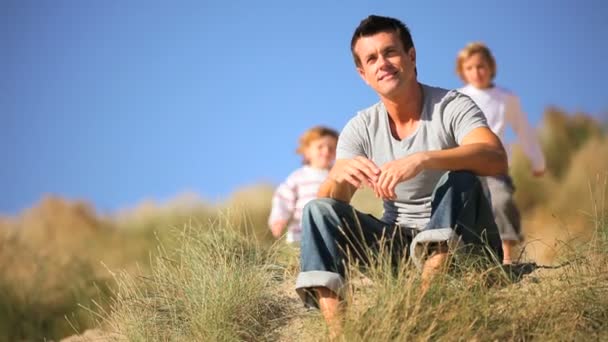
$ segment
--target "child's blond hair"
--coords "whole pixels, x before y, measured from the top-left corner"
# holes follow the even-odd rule
[[[330,128],[323,126],[316,126],[309,129],[302,134],[299,139],[299,145],[295,152],[303,156],[303,164],[307,164],[309,163],[304,156],[304,152],[311,142],[326,136],[334,137],[337,141],[339,135],[338,132]]]
[[[490,50],[484,43],[480,42],[472,42],[465,46],[458,54],[456,62],[456,72],[459,77],[466,83],[463,70],[462,69],[462,65],[466,59],[470,58],[473,54],[479,53],[487,62],[490,68],[491,76],[491,81],[495,78],[497,70],[496,61]]]

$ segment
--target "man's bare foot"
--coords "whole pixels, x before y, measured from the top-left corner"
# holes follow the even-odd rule
[[[330,340],[335,340],[342,334],[342,325],[340,308],[341,302],[337,294],[325,287],[316,288],[320,310],[325,320],[329,330],[329,336]]]
[[[446,264],[448,255],[447,251],[440,251],[430,256],[425,262],[423,266],[422,273],[422,282],[421,287],[422,295],[426,294],[431,284],[434,277],[439,273],[440,273]]]

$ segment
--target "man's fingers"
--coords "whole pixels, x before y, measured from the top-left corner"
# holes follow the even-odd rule
[[[387,174],[383,172],[384,173],[381,173],[376,183],[377,192],[378,192],[381,198],[385,199],[386,197],[382,184],[387,176]]]
[[[358,179],[352,176],[353,175],[346,174],[344,178],[345,182],[346,181],[355,187],[358,188],[360,187],[361,183]]]
[[[364,157],[359,156],[353,159],[365,165],[372,171],[372,172],[376,174],[380,172],[380,168],[378,168],[374,162]]]
[[[355,166],[349,166],[345,168],[345,172],[349,175],[359,180],[359,182],[363,182],[367,181],[367,175],[361,170]]]
[[[391,177],[392,176],[388,173],[382,173],[379,178],[377,183],[377,187],[378,187],[382,198],[388,199],[390,198],[389,193],[387,187],[389,181]]]
[[[378,176],[380,173],[380,169],[370,160],[366,158],[362,157],[359,156],[352,160],[357,165],[356,167],[363,172],[366,176],[368,178],[373,181],[376,181]]]
[[[397,185],[397,179],[395,178],[389,183],[388,187],[389,193],[391,199],[396,199],[396,196],[395,189]]]
[[[376,184],[374,184],[373,189],[376,197],[378,198],[382,198],[382,196],[379,190],[379,189]]]
[[[338,181],[345,181],[360,189],[361,185],[366,185],[373,189],[377,196],[386,197],[386,195],[382,192],[378,191],[377,182],[381,171],[372,161],[366,158],[360,156],[349,160],[343,160],[338,162],[339,168],[335,170]]]
[[[376,197],[379,198],[383,198],[382,194],[379,187],[377,183],[374,183],[372,188],[374,192]]]
[[[350,167],[346,167],[344,171],[349,175],[356,179],[357,179],[361,186],[362,185],[366,185],[370,187],[371,188],[373,188],[375,181],[371,179],[361,170],[355,166],[348,166]]]

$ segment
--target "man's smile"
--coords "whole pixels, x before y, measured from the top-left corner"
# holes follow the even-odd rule
[[[381,75],[378,79],[378,81],[381,81],[387,79],[394,78],[396,76],[397,72],[397,70],[393,70],[395,71],[388,72]]]

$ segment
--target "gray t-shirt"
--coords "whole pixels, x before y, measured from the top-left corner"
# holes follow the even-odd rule
[[[340,134],[337,149],[337,159],[349,159],[359,156],[367,157],[380,167],[390,161],[402,158],[419,151],[439,150],[457,147],[466,135],[475,128],[488,126],[482,112],[469,97],[456,91],[422,85],[423,97],[424,102],[420,122],[414,133],[400,141],[394,138],[390,131],[388,114],[384,105],[380,102],[360,112],[348,122]],[[445,171],[439,170],[424,170],[414,178],[398,184],[395,190],[397,197],[396,201],[384,200],[384,221],[414,228],[423,229],[429,221],[431,214],[431,196],[434,188]]]

